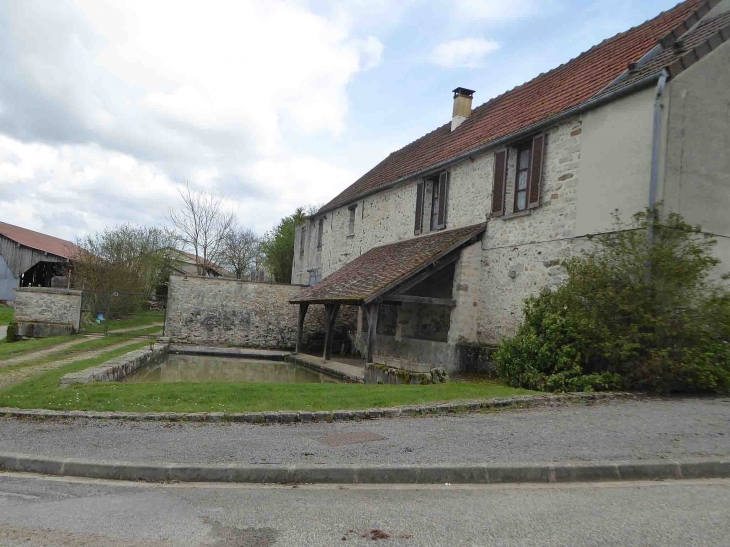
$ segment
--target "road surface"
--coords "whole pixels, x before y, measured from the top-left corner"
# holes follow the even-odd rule
[[[33,477],[28,475],[0,474],[0,545],[14,547],[162,547],[185,546],[252,547],[355,546],[359,545],[424,546],[544,547],[548,546],[727,547],[730,536],[730,481],[725,480],[523,486],[433,486],[429,487],[379,486],[310,486],[290,487],[226,485],[160,485]]]

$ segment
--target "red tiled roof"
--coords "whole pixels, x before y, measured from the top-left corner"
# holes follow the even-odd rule
[[[654,74],[658,74],[665,68],[672,66],[675,62],[679,61],[681,65],[688,62],[683,58],[690,58],[692,63],[697,59],[696,54],[705,55],[718,45],[730,39],[730,12],[726,12],[710,19],[706,20],[682,36],[683,49],[677,50],[670,46],[649,59],[634,71],[607,87],[601,94],[612,92],[617,89],[628,86],[635,82]],[[671,70],[673,76],[681,70]]]
[[[0,221],[0,235],[12,240],[24,246],[49,253],[67,259],[72,259],[80,250],[74,243],[65,240],[6,223]]]
[[[220,275],[224,277],[232,277],[235,275],[225,268],[209,260],[207,262],[207,267]],[[177,250],[177,252],[191,260],[191,263],[196,264],[196,255],[188,252]]]
[[[718,0],[686,0],[673,8],[640,25],[606,40],[567,63],[495,98],[473,110],[471,116],[454,132],[450,132],[450,122],[442,126],[390,155],[327,204],[321,209],[326,210],[343,205],[364,194],[395,181],[410,176],[530,126],[548,119],[586,102],[602,90],[624,72],[629,62],[636,62],[655,46],[658,41],[708,3],[714,3]]]
[[[486,223],[422,236],[374,248],[350,262],[318,283],[304,290],[291,301],[292,303],[333,301],[348,302],[365,302],[380,294],[386,288],[396,283],[404,281],[430,264],[460,247],[484,231]]]

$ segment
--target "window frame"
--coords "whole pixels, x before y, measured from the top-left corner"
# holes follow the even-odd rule
[[[522,142],[515,145],[516,152],[515,169],[513,192],[513,214],[521,213],[530,210],[529,201],[531,181],[531,175],[533,148],[532,138],[531,140]],[[526,187],[522,190],[518,189],[520,171],[526,172]],[[528,162],[525,169],[520,169],[520,159],[523,152],[527,151],[528,157]],[[522,210],[518,208],[518,193],[525,193],[525,206]]]
[[[323,241],[323,239],[324,217],[321,217],[318,222],[317,243],[317,249],[320,250],[322,249]]]
[[[438,221],[438,217],[439,213],[441,196],[440,187],[440,174],[432,178],[431,179],[431,195],[429,215],[429,233],[440,229]]]
[[[303,257],[305,253],[306,236],[307,228],[306,226],[302,226],[300,233],[300,257]]]
[[[347,236],[350,237],[355,235],[356,218],[357,210],[358,205],[356,204],[348,207],[348,211],[349,215],[348,220],[348,231]]]

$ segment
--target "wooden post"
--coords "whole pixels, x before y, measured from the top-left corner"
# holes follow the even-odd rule
[[[308,309],[309,303],[301,303],[299,306],[298,322],[297,327],[297,332],[296,347],[295,351],[298,353],[302,351],[303,326],[305,317]]]
[[[373,357],[377,327],[379,308],[379,303],[373,302],[374,303],[367,304],[365,309],[366,311],[368,322],[368,331],[366,349],[366,363],[374,363]]]
[[[325,337],[323,359],[326,361],[331,359],[332,346],[334,335],[336,317],[340,306],[337,302],[332,304],[325,304],[325,322],[326,320],[325,329]]]

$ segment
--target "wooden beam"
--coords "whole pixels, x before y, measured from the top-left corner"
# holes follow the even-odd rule
[[[377,331],[377,327],[379,308],[379,303],[377,301],[366,305],[366,309],[368,320],[368,331],[366,347],[366,363],[373,363],[375,342]]]
[[[384,302],[405,303],[411,303],[431,305],[452,307],[456,307],[456,301],[453,299],[449,299],[428,297],[408,295],[392,295],[384,297]]]
[[[402,294],[424,281],[439,271],[457,261],[460,257],[460,253],[456,253],[438,262],[432,267],[422,272],[411,279],[403,283],[395,288],[392,294]]]
[[[326,323],[325,328],[325,337],[323,359],[326,361],[331,359],[332,345],[334,336],[335,322],[340,305],[339,303],[325,304],[325,319]]]
[[[305,318],[309,305],[308,303],[301,303],[299,306],[298,320],[297,329],[296,352],[298,353],[302,351],[303,326]]]

